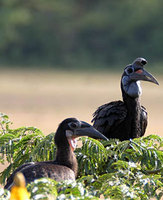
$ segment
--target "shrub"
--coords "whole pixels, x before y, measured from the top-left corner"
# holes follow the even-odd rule
[[[146,137],[138,138],[132,140],[120,142],[119,140],[111,139],[108,141],[98,141],[91,138],[81,138],[82,146],[76,149],[76,155],[78,160],[79,168],[78,176],[76,182],[70,181],[59,182],[46,178],[36,180],[27,186],[28,189],[31,194],[31,199],[80,199],[98,199],[102,197],[106,199],[131,199],[135,200],[139,199],[146,200],[153,198],[160,199],[163,195],[162,189],[163,185],[163,154],[162,150],[163,146],[163,138],[156,135],[151,135]],[[26,162],[37,161],[50,160],[54,159],[56,149],[53,138],[54,137],[54,133],[44,136],[42,132],[38,129],[33,127],[23,127],[16,129],[11,129],[10,126],[11,123],[7,115],[0,113],[0,123],[1,127],[0,134],[0,161],[3,165],[6,159],[9,165],[0,175],[0,180],[1,184],[5,184],[7,177],[19,166]],[[9,200],[10,192],[0,188],[0,198]]]

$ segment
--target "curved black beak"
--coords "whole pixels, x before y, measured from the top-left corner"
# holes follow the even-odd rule
[[[140,80],[151,82],[156,84],[159,85],[159,84],[155,77],[144,69],[145,68],[142,68],[136,71],[130,75],[131,80],[137,81]]]
[[[108,140],[108,138],[107,138],[102,134],[98,131],[92,126],[89,124],[85,122],[81,121],[81,127],[76,129],[77,130],[75,130],[73,135],[76,137],[85,136],[91,137],[95,139],[99,139]]]

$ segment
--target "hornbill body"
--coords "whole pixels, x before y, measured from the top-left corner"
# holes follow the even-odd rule
[[[103,105],[98,108],[93,115],[92,123],[95,128],[108,138],[116,138],[121,140],[121,141],[140,137],[144,135],[147,125],[147,112],[145,107],[141,106],[140,101],[140,96],[142,92],[140,85],[140,80],[148,81],[153,83],[158,84],[157,80],[149,73],[144,69],[144,65],[148,62],[143,58],[137,58],[133,63],[129,65],[125,68],[121,78],[121,89],[122,93],[123,101],[115,101]]]
[[[5,189],[10,189],[13,184],[13,180],[14,176],[17,172],[22,172],[26,180],[26,183],[29,183],[35,180],[40,178],[47,177],[51,178],[57,181],[70,180],[75,180],[75,178],[77,174],[78,166],[76,158],[74,152],[73,152],[76,146],[76,138],[82,136],[87,136],[98,139],[102,139],[106,140],[108,139],[104,136],[93,127],[89,124],[83,121],[80,121],[75,118],[68,118],[63,121],[59,126],[56,132],[54,140],[57,148],[56,155],[56,160],[54,161],[37,162],[27,163],[21,166],[13,172],[13,174],[8,178],[7,183],[5,186]]]

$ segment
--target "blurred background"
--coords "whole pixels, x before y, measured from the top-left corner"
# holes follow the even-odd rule
[[[90,122],[92,118],[92,114],[96,109],[99,106],[110,101],[121,99],[120,80],[124,67],[138,57],[143,57],[147,59],[148,63],[146,69],[156,77],[160,84],[160,86],[149,83],[142,83],[143,93],[141,101],[143,105],[147,108],[149,116],[149,123],[146,135],[151,134],[163,135],[163,128],[162,124],[163,112],[163,70],[162,66],[163,62],[163,0],[125,0],[121,1],[113,0],[64,0],[60,1],[48,0],[0,0],[0,112],[6,113],[10,118],[13,123],[12,127],[17,128],[21,126],[35,126],[41,129],[45,135],[56,130],[58,124],[66,117],[75,117]]]

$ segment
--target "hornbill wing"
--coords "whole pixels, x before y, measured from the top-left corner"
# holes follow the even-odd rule
[[[27,167],[32,165],[36,163],[32,162],[28,162],[30,163],[26,163],[17,168],[11,175],[7,180],[7,182],[4,188],[6,189],[10,188],[13,182],[14,177],[16,173],[21,171],[22,170],[23,170]]]
[[[97,109],[93,115],[93,120],[92,118],[93,125],[96,129],[107,137],[109,138],[109,133],[110,129],[114,126],[115,128],[125,119],[127,114],[127,110],[124,104],[124,102],[120,101],[113,101],[113,102],[105,104],[101,106]]]
[[[21,166],[13,172],[13,174],[8,178],[7,183],[4,188],[10,190],[13,185],[13,179],[16,173],[19,172],[23,173],[24,176],[27,184],[34,181],[36,179],[47,177],[47,178],[51,178],[57,181],[70,180],[75,180],[75,175],[73,171],[69,168],[67,166],[59,165],[58,166],[57,162],[45,161],[46,162],[31,163],[27,163]]]
[[[147,125],[147,121],[148,117],[147,112],[145,107],[141,106],[141,117],[140,122],[141,120],[141,127],[142,131],[141,134],[142,132],[141,136],[143,136],[145,133]]]

